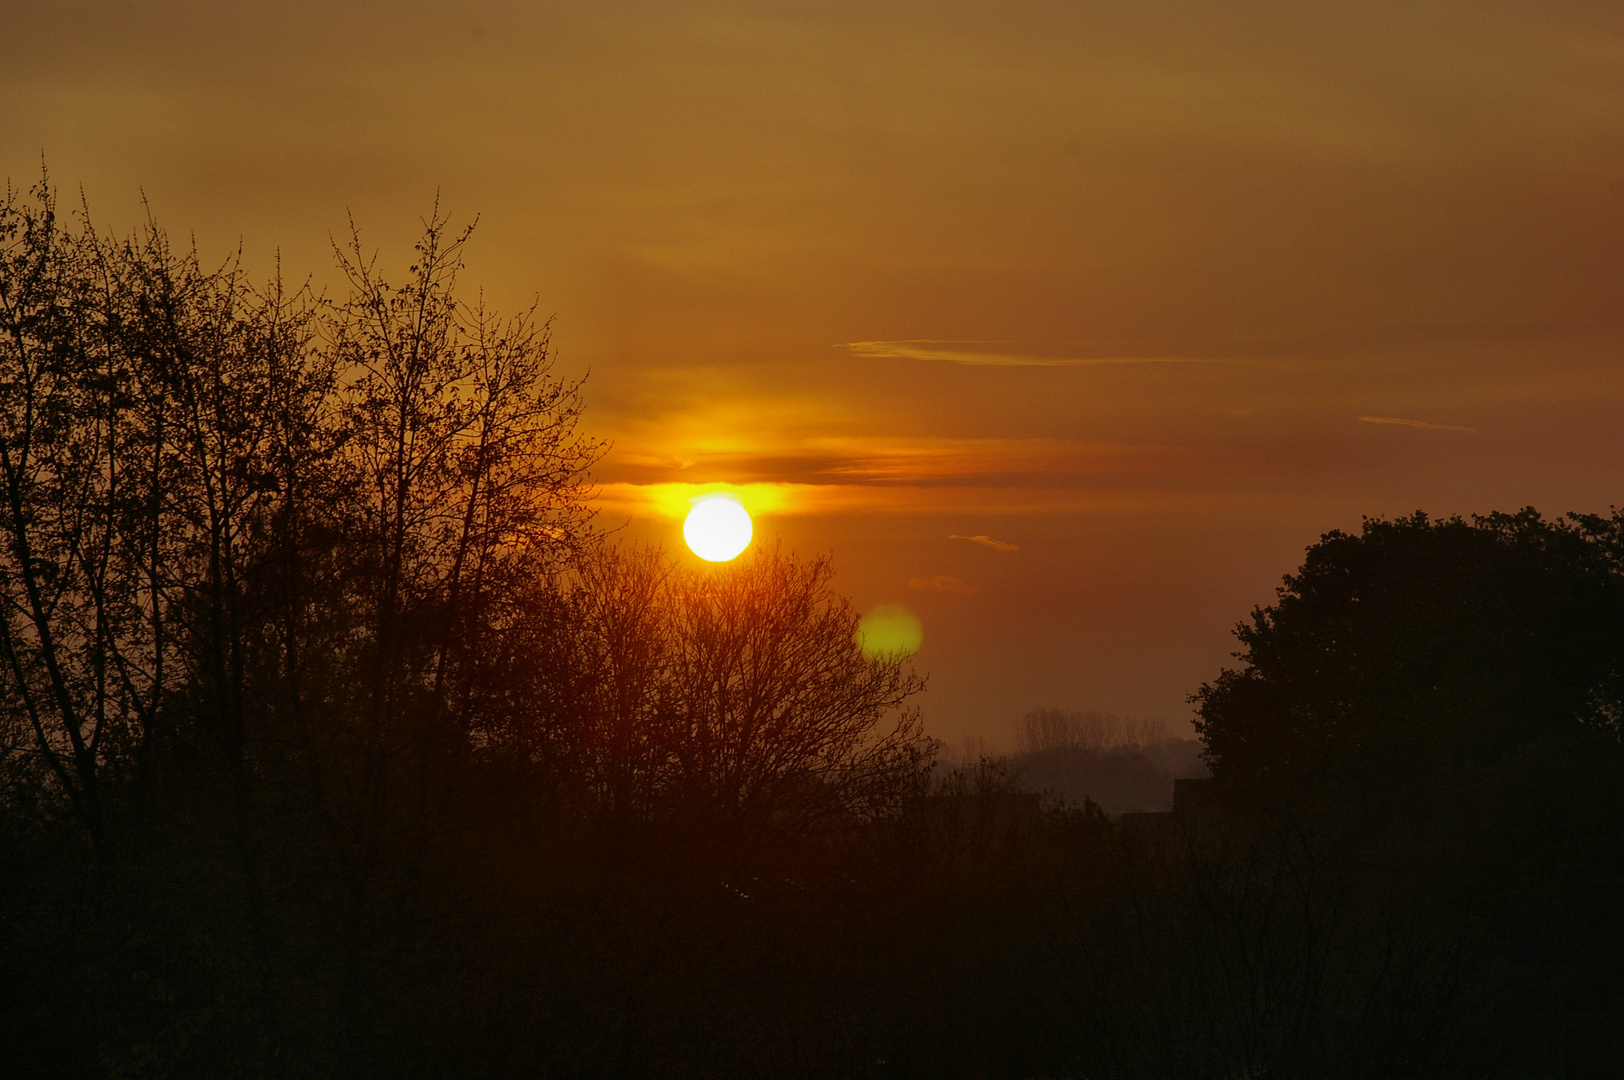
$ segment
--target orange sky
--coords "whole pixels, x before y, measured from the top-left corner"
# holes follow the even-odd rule
[[[764,535],[803,552],[833,551],[843,586],[861,606],[904,602],[925,622],[926,722],[937,734],[1008,738],[1012,718],[1033,705],[1091,706],[1185,719],[1185,697],[1227,659],[1230,629],[1322,531],[1405,511],[1602,510],[1624,500],[1624,12],[1618,3],[904,3],[252,4],[0,0],[0,171],[26,186],[44,153],[59,184],[83,187],[101,226],[133,227],[144,189],[159,220],[217,257],[241,241],[249,263],[335,278],[326,244],[352,210],[367,236],[398,261],[435,192],[462,218],[480,215],[469,280],[506,309],[540,295],[566,372],[588,372],[588,426],[615,446],[600,470],[605,521],[632,520],[627,534],[680,541],[671,511],[695,485],[740,485]]]

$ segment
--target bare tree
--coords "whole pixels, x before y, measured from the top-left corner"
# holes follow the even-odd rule
[[[448,749],[453,763],[464,751],[477,719],[480,672],[488,637],[523,615],[510,604],[517,579],[552,573],[577,549],[587,519],[585,473],[602,450],[577,434],[580,385],[552,377],[548,327],[529,312],[505,321],[457,301],[455,286],[469,229],[450,237],[446,219],[437,213],[426,222],[407,284],[391,287],[364,253],[357,233],[338,255],[352,294],[326,318],[333,361],[341,377],[347,465],[353,478],[357,598],[366,614],[364,704],[369,755],[362,786],[380,785],[390,738],[415,743],[421,802],[432,797],[426,764]],[[414,732],[400,727],[408,715],[416,719]]]
[[[87,225],[70,233],[59,219],[54,195],[44,179],[34,188],[32,205],[10,190],[0,208],[0,535],[0,649],[9,683],[7,703],[33,734],[34,749],[49,770],[104,865],[113,860],[114,846],[103,774],[117,747],[144,746],[162,688],[163,633],[151,582],[152,551],[132,542],[154,466],[137,429],[133,365],[124,338],[117,272]]]
[[[674,779],[677,789],[727,815],[761,819],[776,814],[787,824],[803,825],[836,808],[849,812],[883,812],[897,782],[911,776],[920,733],[918,715],[904,707],[923,684],[903,658],[867,659],[855,644],[856,612],[830,586],[832,567],[826,558],[801,562],[764,546],[736,563],[694,568],[675,577],[670,606],[676,646],[671,675],[671,711],[676,729]]]
[[[1076,750],[1098,750],[1123,746],[1148,746],[1167,741],[1170,737],[1165,722],[1151,718],[1124,716],[1098,710],[1069,711],[1056,708],[1040,708],[1029,711],[1019,720],[1018,733],[1022,751],[1029,754],[1042,754]]]
[[[672,566],[658,553],[608,550],[590,560],[572,591],[573,683],[583,690],[564,707],[559,722],[577,733],[573,745],[590,790],[614,817],[649,821],[667,814],[725,829],[769,827],[780,834],[802,832],[834,817],[870,818],[889,814],[922,781],[926,746],[908,701],[923,685],[902,658],[866,659],[855,642],[856,614],[831,588],[828,560],[799,561],[774,549],[760,549],[732,564],[685,568]]]

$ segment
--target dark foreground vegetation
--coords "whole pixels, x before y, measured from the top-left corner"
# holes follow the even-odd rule
[[[1213,785],[1198,808],[1114,820],[1095,804],[1039,799],[996,760],[939,773],[908,703],[919,684],[902,662],[864,659],[826,565],[767,551],[701,572],[596,537],[583,507],[595,445],[577,433],[578,391],[549,373],[546,326],[455,303],[459,240],[431,221],[403,285],[389,285],[356,244],[341,254],[351,290],[336,302],[204,267],[153,229],[121,242],[59,219],[45,189],[0,209],[0,1072],[8,1076],[1120,1077],[1603,1076],[1618,1061],[1624,1004],[1624,767],[1624,517],[1369,522],[1358,537],[1331,533],[1241,631],[1242,661],[1196,694]]]

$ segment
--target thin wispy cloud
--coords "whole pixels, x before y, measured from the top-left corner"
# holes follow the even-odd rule
[[[969,536],[952,534],[947,538],[957,540],[961,540],[977,544],[996,551],[1014,551],[1019,549],[1017,545],[992,538],[986,535],[973,535]]]
[[[1017,341],[959,341],[923,339],[848,342],[841,346],[855,356],[876,359],[913,360],[990,367],[1074,367],[1181,364],[1200,364],[1221,362],[1213,358],[1152,356],[1101,356],[1097,357],[1046,355],[1046,351],[1057,347]]]
[[[1362,422],[1381,425],[1391,425],[1422,429],[1448,431],[1466,433],[1476,433],[1480,429],[1473,427],[1443,424],[1413,419],[1391,417],[1361,416],[1357,419]]]
[[[910,578],[908,584],[910,589],[918,591],[937,591],[963,595],[973,595],[979,592],[976,588],[951,575],[938,575],[930,578]]]
[[[1169,474],[1189,452],[1177,447],[1047,438],[974,438],[866,436],[818,437],[743,432],[724,441],[673,439],[661,446],[652,444],[621,449],[595,470],[599,482],[698,482],[898,485],[1087,486]]]

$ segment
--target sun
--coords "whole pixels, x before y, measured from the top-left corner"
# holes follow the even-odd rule
[[[749,544],[753,533],[752,522],[748,513],[739,502],[729,496],[711,496],[698,501],[687,514],[683,529],[684,537],[691,550],[702,559],[714,562],[728,561],[739,555]]]

